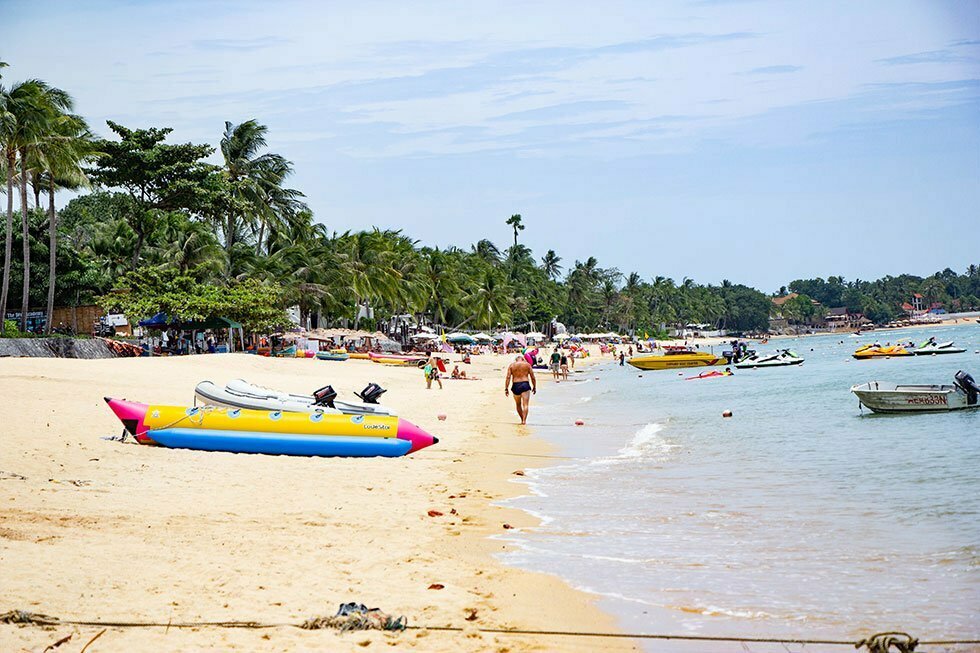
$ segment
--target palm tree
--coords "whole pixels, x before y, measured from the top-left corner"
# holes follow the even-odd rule
[[[236,125],[226,121],[220,148],[224,161],[224,174],[229,181],[234,199],[246,208],[244,215],[236,215],[235,210],[228,213],[224,227],[226,251],[231,251],[239,234],[236,223],[241,219],[254,231],[258,232],[255,251],[262,252],[266,229],[273,225],[280,226],[306,207],[300,200],[304,195],[296,190],[284,188],[282,184],[293,171],[292,163],[277,153],[259,153],[266,145],[267,127],[252,119]]]
[[[640,274],[636,272],[632,272],[627,277],[623,288],[623,292],[630,295],[636,293],[640,286],[642,281]]]
[[[37,169],[44,171],[34,175],[39,187],[46,187],[48,193],[49,261],[48,294],[47,301],[45,331],[49,334],[52,326],[57,270],[57,213],[55,209],[55,193],[58,188],[71,190],[90,185],[82,166],[84,161],[95,155],[94,137],[82,117],[63,113],[52,120],[49,131],[36,148]]]
[[[487,239],[482,239],[473,246],[473,252],[487,263],[491,265],[495,265],[499,263],[501,256],[501,252],[494,243]]]
[[[522,218],[520,214],[513,214],[506,222],[506,224],[512,226],[514,233],[514,245],[516,246],[518,243],[518,235],[519,231],[523,231],[525,227],[522,222]]]
[[[465,300],[471,311],[471,317],[462,323],[464,324],[472,318],[478,327],[489,329],[494,327],[494,323],[501,324],[507,323],[511,317],[510,301],[511,297],[511,289],[500,277],[500,273],[494,270],[487,270],[482,282]]]
[[[21,330],[26,331],[29,303],[30,279],[30,246],[27,184],[29,173],[29,163],[37,158],[37,151],[48,136],[58,117],[72,108],[72,100],[68,94],[36,78],[14,85],[7,91],[0,91],[2,109],[0,113],[0,134],[7,163],[8,207],[6,254],[3,290],[0,302],[5,313],[9,278],[9,268],[11,255],[9,241],[12,235],[13,191],[13,177],[18,157],[20,165],[20,183],[23,247],[23,286],[21,316]]]
[[[542,259],[542,266],[545,273],[548,277],[553,280],[558,278],[562,269],[560,263],[562,259],[558,256],[554,250],[548,250],[546,254]]]
[[[14,139],[16,134],[17,124],[14,104],[17,100],[10,90],[0,84],[0,148],[3,156],[6,181],[7,209],[5,230],[4,268],[0,296],[0,327],[2,327],[5,319],[12,259],[13,208],[13,187],[16,164],[16,143]]]

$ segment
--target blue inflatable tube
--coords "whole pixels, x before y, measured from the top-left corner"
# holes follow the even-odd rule
[[[256,453],[276,455],[348,457],[370,457],[374,456],[393,457],[405,455],[413,445],[411,441],[402,439],[347,436],[319,436],[277,433],[171,428],[147,431],[147,436],[159,444],[171,448],[180,448],[207,451],[219,451],[235,453]]]

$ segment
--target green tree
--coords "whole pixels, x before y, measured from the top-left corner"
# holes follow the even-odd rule
[[[217,168],[202,161],[214,151],[210,146],[187,143],[174,145],[164,143],[172,128],[131,129],[107,120],[108,127],[119,137],[120,141],[98,140],[94,147],[104,155],[98,159],[96,168],[88,172],[94,183],[107,189],[121,189],[129,195],[130,206],[126,213],[126,220],[136,236],[130,267],[135,270],[139,265],[146,241],[166,212],[176,210],[203,211],[210,200],[209,183]]]

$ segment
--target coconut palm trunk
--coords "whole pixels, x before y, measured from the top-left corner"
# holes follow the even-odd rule
[[[45,330],[46,334],[50,335],[52,326],[55,293],[57,246],[57,216],[55,208],[55,184],[53,176],[49,174],[49,266],[48,291]]]
[[[21,307],[21,331],[26,332],[28,316],[30,283],[30,250],[29,227],[28,195],[27,186],[27,153],[25,149],[21,149],[21,171],[20,186],[22,210],[23,263],[23,291]]]
[[[13,153],[8,154],[7,177],[7,208],[5,237],[4,264],[2,284],[0,291],[0,327],[2,327],[6,314],[12,258],[13,209],[14,201],[14,181],[15,157]]]

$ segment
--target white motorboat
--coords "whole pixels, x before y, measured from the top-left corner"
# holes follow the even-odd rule
[[[960,371],[954,376],[954,385],[906,385],[877,381],[853,386],[851,390],[858,398],[861,404],[875,412],[884,413],[927,412],[960,410],[980,407],[978,400],[980,389],[970,374]]]
[[[745,369],[799,365],[806,360],[787,348],[768,355],[764,355],[754,354],[747,358],[735,364],[735,368]]]
[[[370,384],[358,396],[367,401],[357,402],[337,400],[335,391],[329,386],[319,389],[311,395],[301,395],[287,393],[254,385],[239,379],[227,383],[223,388],[209,381],[200,382],[195,389],[195,399],[203,404],[262,410],[279,410],[289,412],[313,412],[342,413],[356,415],[397,415],[393,409],[379,405],[376,399],[385,391],[375,384]]]
[[[949,354],[964,353],[967,349],[954,347],[953,341],[949,341],[944,343],[926,343],[912,350],[915,355]]]

